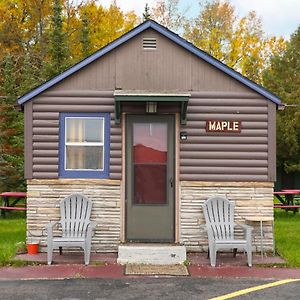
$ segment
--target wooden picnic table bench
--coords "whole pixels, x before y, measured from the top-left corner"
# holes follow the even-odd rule
[[[287,211],[291,210],[292,211],[295,213],[299,211],[300,207],[300,205],[286,205],[280,204],[276,205],[275,203],[274,208],[275,209],[283,209]]]
[[[300,196],[300,190],[298,189],[293,189],[295,190],[290,189],[286,189],[281,191],[275,192],[273,194],[280,202],[280,204],[276,204],[275,203],[274,208],[279,208],[284,209],[287,211],[291,210],[292,211],[295,213],[299,211],[300,205],[299,206],[296,200],[298,200],[296,196]]]
[[[24,192],[4,192],[0,194],[0,197],[2,197],[2,206],[0,206],[0,211],[1,215],[5,216],[5,213],[9,211],[25,211],[27,210],[26,205],[26,201],[25,204],[18,204],[18,202],[22,199],[26,199],[27,194]]]

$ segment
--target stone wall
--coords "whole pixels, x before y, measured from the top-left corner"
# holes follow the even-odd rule
[[[121,182],[118,180],[68,179],[38,180],[35,179],[27,181],[27,239],[40,242],[40,251],[46,251],[46,232],[45,227],[48,222],[58,220],[60,215],[59,210],[59,204],[60,200],[73,193],[81,193],[93,201],[91,220],[98,222],[95,234],[92,239],[92,251],[101,252],[115,252],[120,242],[120,208],[121,190],[120,186]]]
[[[121,213],[120,209],[121,193],[121,182],[117,180],[73,179],[66,179],[40,180],[34,179],[27,181],[27,239],[40,242],[40,251],[46,251],[46,233],[45,226],[50,221],[59,220],[59,201],[73,193],[82,193],[93,201],[93,206],[91,219],[98,223],[95,234],[92,240],[92,252],[117,252],[120,239]],[[247,221],[247,217],[259,214],[273,218],[273,183],[267,182],[207,182],[181,181],[180,186],[180,242],[187,246],[188,251],[207,251],[207,236],[205,230],[200,226],[205,224],[201,205],[205,200],[214,195],[221,195],[236,202],[236,222],[248,224],[254,227],[253,236],[253,251],[260,251],[260,231],[259,222],[253,222]],[[273,221],[263,223],[264,235],[264,248],[269,251],[273,250]]]
[[[230,200],[235,201],[235,222],[250,225],[254,227],[253,234],[253,251],[260,251],[260,223],[247,221],[247,217],[261,215],[273,218],[273,183],[269,182],[205,182],[183,181],[180,184],[180,196],[181,202],[180,217],[181,221],[180,234],[180,242],[186,245],[188,250],[193,251],[207,251],[208,244],[206,230],[200,226],[205,224],[202,208],[202,203],[210,197],[216,195],[224,196]],[[263,237],[264,246],[264,250],[270,251],[273,250],[273,221],[263,222],[264,238]]]

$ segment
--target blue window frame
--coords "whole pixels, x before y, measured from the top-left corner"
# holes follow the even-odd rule
[[[60,135],[59,158],[59,176],[65,178],[109,178],[110,137],[110,113],[60,113]]]

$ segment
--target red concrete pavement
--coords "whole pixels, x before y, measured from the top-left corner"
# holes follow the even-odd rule
[[[6,267],[0,268],[0,280],[29,279],[52,279],[75,278],[116,278],[129,277],[124,274],[124,266],[116,264],[116,254],[92,254],[91,261],[91,265],[87,266],[83,265],[83,255],[76,255],[68,253],[62,255],[54,254],[54,264],[49,266],[45,265],[46,257],[46,253],[40,253],[37,255],[30,255],[24,254],[17,257],[19,259],[40,262],[41,265],[21,267]],[[243,278],[272,278],[277,279],[296,278],[300,279],[300,268],[296,269],[275,267],[263,267],[259,265],[262,263],[260,255],[254,256],[253,260],[254,266],[250,268],[246,266],[246,257],[241,254],[234,258],[230,255],[220,255],[217,259],[217,267],[214,268],[210,266],[206,254],[189,254],[188,257],[191,263],[188,267],[191,277],[220,277]],[[271,264],[282,263],[282,259],[278,257],[265,257],[263,263]]]
[[[75,264],[73,265],[53,265],[49,266],[45,265],[20,267],[5,267],[0,269],[0,280],[32,279],[52,279],[75,278],[120,278],[125,277],[124,272],[124,266],[114,264],[110,264],[102,266],[87,266]],[[190,265],[188,268],[191,277],[209,277],[238,278],[273,278],[279,279],[296,278],[300,279],[300,269],[280,268],[267,268],[255,267],[249,268],[245,266],[223,266],[214,268],[207,266]]]

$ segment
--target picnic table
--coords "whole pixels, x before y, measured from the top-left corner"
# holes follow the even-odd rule
[[[0,206],[0,211],[1,215],[5,216],[5,213],[9,211],[26,211],[26,201],[25,204],[20,205],[19,202],[22,199],[26,199],[27,194],[24,192],[4,192],[0,194],[0,196],[2,199],[2,206]]]
[[[296,201],[298,195],[300,195],[300,190],[298,189],[290,190],[292,189],[287,189],[277,192],[275,192],[273,193],[276,198],[282,203],[280,204],[276,204],[275,203],[274,208],[279,208],[287,210],[285,211],[291,210],[295,213],[299,210],[300,206]]]

